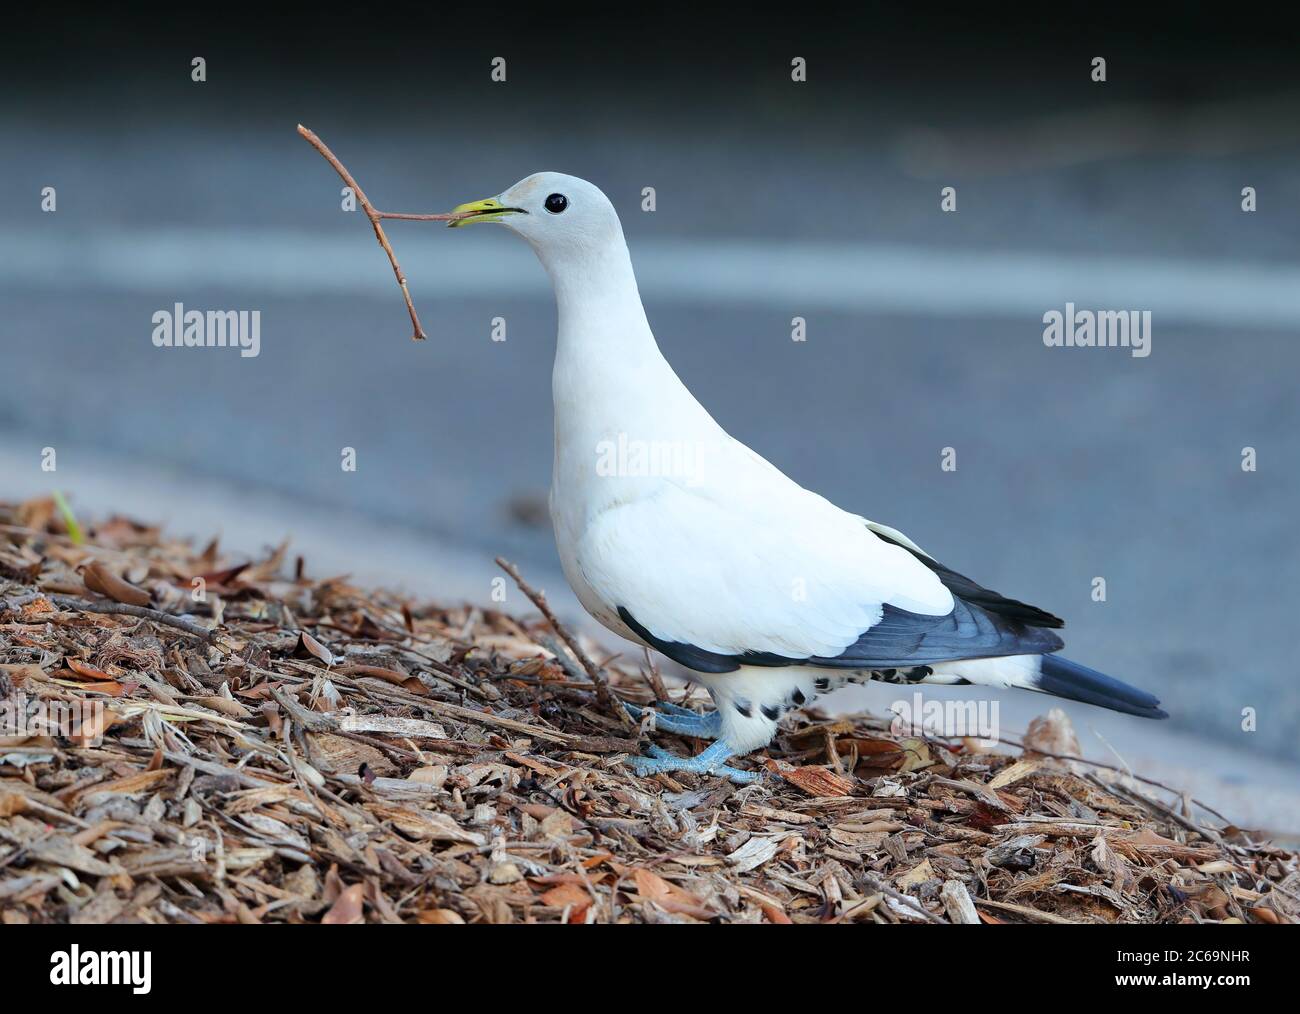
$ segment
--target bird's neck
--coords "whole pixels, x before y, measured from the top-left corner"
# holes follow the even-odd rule
[[[620,236],[618,243],[600,248],[599,255],[547,264],[557,295],[558,337],[553,379],[555,422],[555,483],[578,488],[592,473],[600,448],[661,441],[689,442],[720,435],[717,425],[687,389],[661,353],[646,318],[627,249]]]
[[[558,355],[585,358],[609,356],[616,358],[628,356],[656,358],[658,349],[645,315],[627,247],[620,236],[617,241],[593,250],[582,250],[552,258],[547,264],[556,295],[558,318]]]
[[[555,288],[558,316],[555,380],[556,411],[571,410],[591,401],[598,390],[618,396],[599,399],[613,406],[620,404],[630,412],[648,397],[674,400],[682,397],[693,400],[661,353],[647,320],[627,247],[620,234],[616,241],[566,257],[554,258],[547,266]]]

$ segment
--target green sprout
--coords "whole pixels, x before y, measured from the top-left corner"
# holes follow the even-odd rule
[[[84,541],[84,535],[67,501],[61,492],[56,489],[51,492],[53,498],[67,529],[70,538],[75,545],[82,545]]]

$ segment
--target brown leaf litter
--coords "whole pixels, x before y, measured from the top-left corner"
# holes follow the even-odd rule
[[[0,917],[4,923],[209,922],[985,922],[1294,922],[1300,919],[1299,857],[1150,782],[1051,755],[1072,736],[1059,713],[1038,721],[1019,757],[968,742],[894,735],[883,719],[791,719],[769,751],[739,763],[768,772],[762,784],[740,788],[712,776],[635,777],[620,763],[645,737],[600,703],[603,679],[621,698],[644,704],[670,693],[654,668],[613,661],[597,666],[572,634],[521,614],[421,603],[352,586],[345,576],[315,578],[281,546],[254,560],[229,559],[214,542],[201,549],[119,516],[87,529],[86,544],[73,542],[49,501],[0,505]],[[701,744],[658,737],[673,749],[694,752]]]

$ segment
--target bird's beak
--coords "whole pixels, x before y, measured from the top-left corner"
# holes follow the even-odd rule
[[[451,214],[461,216],[448,222],[448,227],[453,228],[476,222],[496,222],[510,214],[527,214],[523,209],[504,206],[496,197],[458,205]]]

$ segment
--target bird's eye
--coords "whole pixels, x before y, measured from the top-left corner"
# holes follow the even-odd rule
[[[568,200],[565,195],[557,193],[553,193],[546,198],[544,206],[547,211],[553,214],[559,214],[566,210],[568,206]]]

